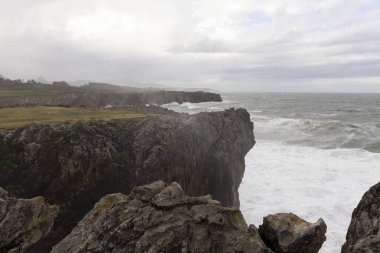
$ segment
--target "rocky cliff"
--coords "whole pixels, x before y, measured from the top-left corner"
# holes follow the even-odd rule
[[[175,91],[144,89],[133,87],[120,86],[107,84],[95,83],[79,87],[74,87],[69,85],[65,82],[54,82],[50,85],[36,82],[32,80],[26,83],[24,83],[19,80],[0,79],[0,107],[17,106],[44,105],[79,106],[92,107],[102,107],[110,105],[117,107],[123,107],[129,105],[162,104],[173,102],[183,103],[184,102],[190,102],[194,103],[215,101],[216,102],[222,101],[220,94],[200,91],[195,92]]]
[[[159,92],[143,93],[129,93],[125,94],[105,93],[84,92],[76,93],[68,93],[52,96],[53,95],[34,96],[18,96],[0,97],[0,107],[15,106],[47,105],[94,107],[103,107],[107,106],[122,107],[130,105],[161,104],[175,102],[180,103],[189,102],[196,103],[213,101],[218,102],[222,101],[221,96],[217,94],[205,92],[193,92],[171,91],[157,91]]]
[[[364,195],[358,205],[353,212],[351,221],[346,237],[346,241],[342,248],[342,253],[373,253],[380,252],[380,183],[379,183],[369,189]]]
[[[244,157],[254,144],[253,125],[247,112],[242,109],[233,109],[222,112],[202,113],[195,115],[166,115],[127,120],[95,121],[83,123],[51,125],[31,125],[0,135],[0,185],[16,197],[29,198],[42,195],[50,204],[59,205],[60,212],[49,235],[32,247],[29,252],[46,252],[57,242],[70,232],[74,226],[93,206],[104,195],[116,192],[129,193],[133,187],[146,184],[160,179],[169,182],[175,181],[181,184],[187,195],[194,196],[209,194],[224,205],[239,207],[238,190],[245,168]]]

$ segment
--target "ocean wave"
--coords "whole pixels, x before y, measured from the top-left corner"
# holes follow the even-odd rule
[[[362,109],[340,108],[329,111],[287,111],[286,114],[280,108],[276,107],[276,109],[259,106],[250,99],[246,106],[241,102],[224,97],[222,102],[186,103],[181,104],[173,103],[162,105],[165,107],[180,112],[185,112],[191,114],[207,111],[221,111],[233,107],[247,107],[255,126],[255,134],[258,139],[298,145],[315,147],[325,149],[361,149],[376,153],[380,153],[380,123],[372,121],[373,116],[369,116],[364,113]],[[363,114],[362,121],[351,122],[351,115],[361,115],[359,112]]]
[[[346,123],[339,121],[327,121],[308,119],[276,118],[258,117],[254,115],[256,136],[265,140],[283,140],[283,142],[290,144],[295,144],[307,146],[317,147],[325,149],[348,148],[357,149],[363,149],[371,152],[380,153],[380,141],[379,137],[380,129],[376,124],[366,123],[368,124],[360,124]]]

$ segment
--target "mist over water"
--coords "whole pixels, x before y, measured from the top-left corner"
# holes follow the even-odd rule
[[[256,146],[246,155],[246,171],[239,190],[242,211],[248,223],[252,223],[258,226],[262,223],[262,217],[274,212],[293,212],[309,221],[313,222],[322,217],[328,225],[327,240],[320,252],[325,253],[340,252],[351,217],[352,212],[365,192],[380,179],[380,94],[278,94],[251,93],[239,94],[223,94],[223,103],[203,103],[197,104],[185,103],[181,105],[174,103],[166,105],[167,108],[182,112],[192,113],[221,110],[233,107],[242,107],[248,110],[255,125]]]

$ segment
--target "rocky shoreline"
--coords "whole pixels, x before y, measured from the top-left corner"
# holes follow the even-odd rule
[[[95,121],[46,125],[32,125],[0,132],[0,233],[0,252],[208,252],[317,253],[326,239],[326,225],[322,219],[314,223],[310,223],[291,213],[268,215],[258,229],[253,225],[248,226],[239,210],[238,189],[244,174],[245,164],[244,157],[255,144],[253,124],[247,111],[243,109],[231,109],[221,112],[200,113],[193,115],[182,114],[151,106],[139,107],[141,112],[157,112],[152,116],[125,120]],[[353,214],[352,220],[342,252],[380,252],[379,223],[380,185],[376,185],[367,192]]]

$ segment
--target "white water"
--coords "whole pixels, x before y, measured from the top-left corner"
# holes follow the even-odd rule
[[[320,252],[325,253],[333,253],[340,252],[341,247],[345,240],[345,235],[351,219],[352,212],[368,188],[378,182],[380,178],[380,170],[379,166],[380,154],[372,153],[366,151],[345,149],[339,150],[324,150],[315,148],[285,145],[268,142],[258,141],[256,145],[246,156],[246,169],[243,180],[239,190],[240,194],[241,210],[248,223],[258,225],[262,224],[262,217],[272,213],[283,212],[292,212],[309,221],[314,222],[321,217],[325,220],[328,228],[327,233],[327,239]]]

